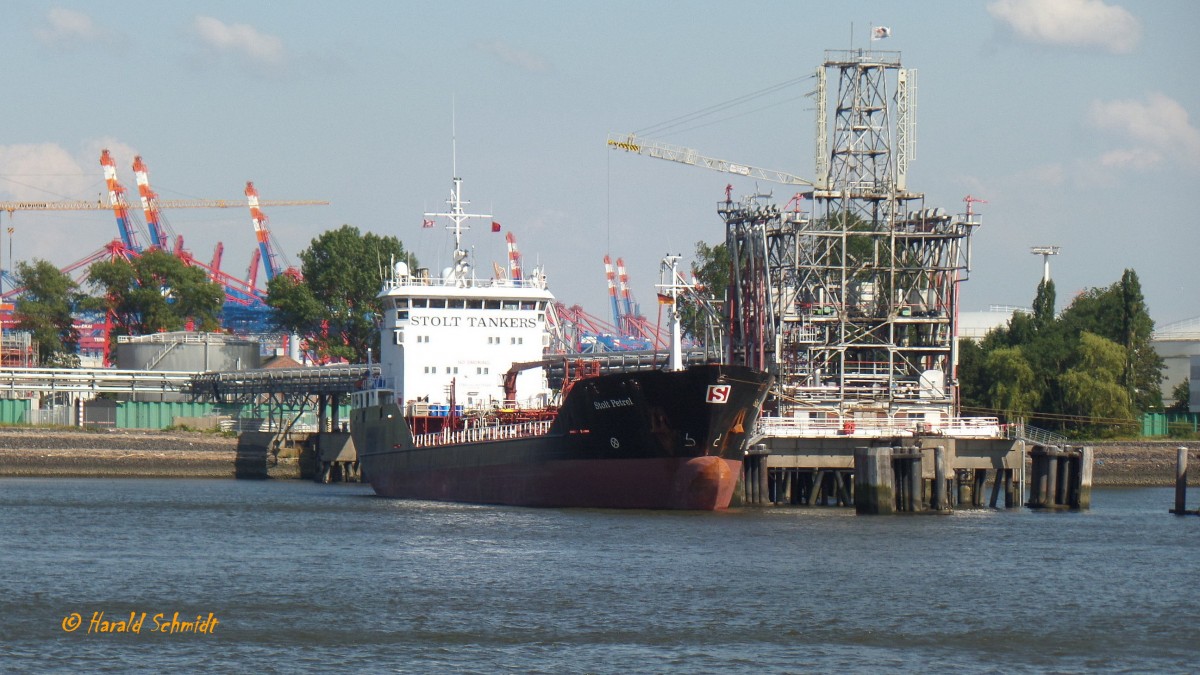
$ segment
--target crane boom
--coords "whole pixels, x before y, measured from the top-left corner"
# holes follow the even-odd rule
[[[812,186],[813,182],[786,172],[776,171],[704,156],[693,149],[646,139],[639,139],[633,134],[620,134],[610,133],[607,142],[609,147],[652,157],[710,169],[788,185],[799,185]]]
[[[16,211],[54,211],[77,210],[111,210],[112,205],[103,201],[69,200],[65,201],[0,201],[0,211],[12,213]],[[248,200],[243,199],[204,199],[156,200],[160,209],[213,208],[245,208]],[[320,200],[259,200],[259,207],[329,205],[330,201]]]
[[[115,162],[107,149],[103,149],[101,154],[100,163],[103,168],[108,190],[109,200],[108,208],[113,210],[117,223],[120,237],[125,247],[139,254],[142,249],[129,217],[127,204],[124,196],[125,190],[117,178]]]

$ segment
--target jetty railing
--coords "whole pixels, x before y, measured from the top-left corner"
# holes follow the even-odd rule
[[[1049,446],[1064,446],[1069,444],[1070,440],[1065,436],[1023,423],[1015,423],[1006,425],[1007,438],[1031,442],[1036,445]]]
[[[768,437],[817,438],[824,437],[906,437],[923,434],[968,438],[1005,438],[1003,426],[996,417],[959,417],[933,421],[909,418],[904,419],[838,418],[813,419],[786,417],[760,417],[755,430],[757,435]]]

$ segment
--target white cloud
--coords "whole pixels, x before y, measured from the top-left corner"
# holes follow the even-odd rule
[[[47,13],[45,26],[34,30],[35,35],[42,43],[56,48],[71,49],[95,42],[110,42],[114,37],[112,32],[96,25],[88,14],[63,8],[53,8]]]
[[[1006,24],[1021,38],[1036,43],[1077,47],[1095,47],[1117,55],[1132,52],[1140,40],[1142,31],[1140,22],[1122,7],[1107,4],[1101,0],[996,0],[988,4],[987,9],[992,16]]]
[[[1200,131],[1190,123],[1187,110],[1175,100],[1160,93],[1152,93],[1143,100],[1094,101],[1089,112],[1089,122],[1095,128],[1111,132],[1130,145],[1105,153],[1100,161],[1107,166],[1143,170],[1170,160],[1193,166],[1200,162]]]
[[[32,201],[80,199],[91,196],[84,193],[88,185],[93,184],[100,174],[99,164],[90,176],[79,160],[59,145],[51,143],[0,146],[0,193],[6,193],[11,200]]]
[[[549,70],[549,64],[540,56],[532,52],[517,48],[497,39],[496,41],[476,43],[476,48],[482,52],[493,55],[502,62],[530,72],[544,72]]]
[[[227,24],[215,18],[197,15],[193,23],[193,30],[202,43],[213,53],[222,56],[227,55],[251,67],[260,68],[275,68],[283,65],[287,57],[282,40],[275,36],[266,34],[247,24]]]
[[[55,143],[0,145],[0,201],[86,201],[108,203],[107,190],[99,160],[102,148],[109,148],[118,165],[118,176],[126,190],[126,198],[135,210],[139,204],[131,167],[136,151],[126,144],[111,138],[89,140],[82,145],[80,152],[74,153]],[[79,258],[117,235],[110,211],[106,214],[101,211],[14,212],[8,219],[9,224],[16,227],[17,257],[23,259],[41,258],[62,265]]]
[[[118,178],[129,191],[132,180],[132,160],[138,154],[134,148],[113,138],[87,140],[83,145],[80,153],[73,153],[55,143],[0,145],[0,194],[5,200],[20,201],[49,201],[90,200],[100,198],[102,194],[107,199],[102,169],[99,160],[102,149],[108,149],[118,165]]]
[[[1040,185],[1054,187],[1063,185],[1066,177],[1066,173],[1063,166],[1057,163],[1051,163],[1032,167],[1022,175],[1032,181]]]

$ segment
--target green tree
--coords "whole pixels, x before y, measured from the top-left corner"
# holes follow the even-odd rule
[[[693,269],[693,273],[697,281],[703,288],[704,295],[716,303],[720,303],[726,298],[730,277],[730,260],[727,246],[724,242],[711,247],[703,241],[697,241],[695,247]],[[680,307],[682,331],[696,339],[701,339],[707,335],[711,317],[708,312],[692,303],[687,303]]]
[[[1037,329],[1041,330],[1051,325],[1055,318],[1055,287],[1053,281],[1042,280],[1039,284],[1033,306],[1033,320]]]
[[[1179,413],[1188,413],[1190,405],[1190,382],[1189,378],[1185,378],[1173,388],[1171,397],[1174,402],[1166,412]]]
[[[17,266],[17,284],[24,289],[16,299],[13,316],[17,329],[28,331],[38,346],[38,362],[42,365],[52,367],[78,367],[80,362],[77,352],[79,337],[78,331],[74,325],[73,310],[79,303],[83,295],[77,285],[69,276],[47,261],[36,259],[32,263],[20,262]]]
[[[1060,318],[1066,330],[1075,337],[1084,332],[1090,332],[1117,343],[1125,349],[1125,365],[1119,382],[1125,387],[1136,411],[1162,410],[1161,390],[1163,362],[1153,348],[1151,341],[1154,325],[1144,301],[1136,273],[1126,269],[1119,281],[1106,288],[1094,288],[1084,292],[1063,312]]]
[[[219,329],[224,290],[220,284],[210,281],[202,269],[190,267],[169,252],[151,248],[137,257],[94,263],[89,270],[88,284],[103,293],[103,308],[114,318],[115,326],[110,336],[110,350],[117,335],[139,335],[165,331],[183,330],[191,324],[191,329],[207,331]]]
[[[1081,430],[1091,435],[1110,435],[1119,430],[1119,420],[1132,420],[1133,413],[1128,392],[1121,382],[1126,366],[1125,350],[1117,343],[1089,332],[1083,332],[1076,353],[1076,363],[1061,376],[1061,386],[1067,414],[1098,421],[1082,423]]]
[[[958,341],[958,358],[957,375],[959,383],[960,406],[965,409],[984,409],[988,408],[987,392],[992,383],[985,378],[984,364],[986,357],[986,353],[980,342],[967,338],[963,338]]]
[[[377,297],[381,286],[382,274],[392,262],[407,259],[404,247],[395,236],[382,237],[371,233],[363,234],[354,226],[344,225],[339,229],[327,231],[312,241],[310,247],[300,253],[302,279],[286,275],[277,276],[268,285],[268,305],[272,307],[273,321],[280,328],[300,335],[316,350],[319,359],[344,359],[365,364],[369,349],[377,348],[379,337],[378,317],[382,312]]]
[[[1036,388],[1036,380],[1033,369],[1018,347],[1006,347],[994,350],[987,355],[982,368],[990,384],[987,391],[986,398],[989,408],[1006,412],[1010,420],[1029,416],[1042,395]]]

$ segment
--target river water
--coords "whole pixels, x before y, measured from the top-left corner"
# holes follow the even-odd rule
[[[376,499],[365,486],[311,484],[301,481],[0,479],[0,671],[157,671],[566,673],[987,672],[1194,672],[1200,668],[1200,517],[1174,517],[1171,489],[1095,489],[1092,510],[1081,513],[962,511],[952,515],[857,517],[848,509],[748,508],[712,513],[544,510]]]

